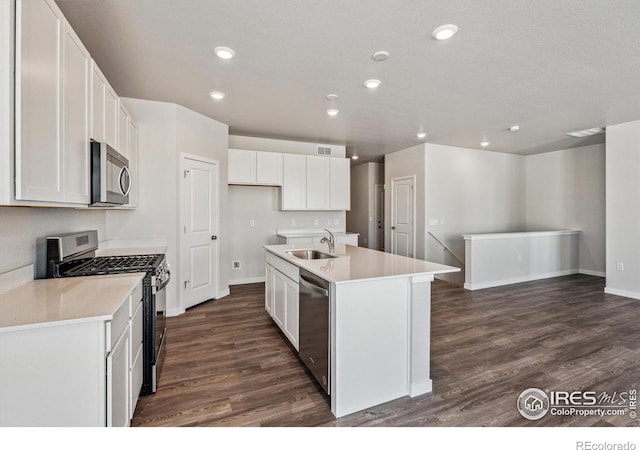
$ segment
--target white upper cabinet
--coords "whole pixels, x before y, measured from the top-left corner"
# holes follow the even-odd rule
[[[119,153],[123,155],[125,158],[130,159],[130,150],[129,152],[130,140],[129,136],[130,128],[130,116],[123,104],[120,100],[118,103],[118,136],[117,147],[115,147]]]
[[[306,169],[307,157],[303,155],[283,154],[283,176],[282,199],[282,210],[302,210],[307,209],[307,195],[306,191],[307,187],[307,171]]]
[[[91,95],[92,103],[91,108],[92,112],[91,117],[91,131],[90,129],[91,138],[99,142],[105,142],[105,103],[106,87],[107,83],[105,78],[96,63],[92,59],[91,66]]]
[[[256,184],[256,151],[251,151],[243,150],[229,149],[228,155],[229,159],[228,166],[228,184]]]
[[[347,158],[330,158],[329,184],[330,188],[330,210],[350,210],[350,160]]]
[[[56,202],[64,202],[64,193],[62,181],[62,150],[61,145],[62,103],[61,99],[62,81],[62,36],[65,19],[53,1],[18,0],[16,4],[16,115],[15,119],[16,133],[15,141],[16,151],[15,157],[16,171],[16,199]]]
[[[283,154],[267,152],[256,152],[256,184],[261,185],[270,185],[281,186],[283,183]]]
[[[129,139],[129,169],[131,173],[131,187],[129,195],[129,200],[128,207],[133,208],[137,207],[138,203],[139,187],[139,172],[138,139],[138,129],[135,123],[131,120],[129,120],[129,131],[128,135]]]
[[[313,210],[327,210],[330,206],[329,196],[330,196],[330,158],[311,156],[306,156],[306,186],[307,190],[306,197],[306,209]]]
[[[90,200],[90,166],[88,146],[89,138],[89,96],[91,59],[89,53],[70,26],[65,26],[63,53],[63,109],[63,136],[62,140],[63,158],[64,201],[71,203],[88,204]]]
[[[119,105],[118,96],[108,83],[105,85],[105,107],[104,111],[105,117],[105,142],[118,151],[118,142],[117,129],[119,118]]]

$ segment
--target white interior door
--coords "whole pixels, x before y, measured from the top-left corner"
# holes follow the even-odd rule
[[[384,251],[384,201],[385,203],[384,189],[384,185],[375,185],[375,200],[374,211],[375,227],[373,248],[380,251]]]
[[[183,180],[183,187],[180,200],[181,204],[182,237],[181,242],[181,293],[182,305],[185,309],[216,297],[217,291],[218,267],[218,229],[219,225],[218,210],[218,163],[194,159],[184,155],[182,160]]]
[[[391,204],[392,210],[391,243],[392,247],[391,249],[392,253],[413,258],[415,253],[414,244],[414,219],[415,215],[414,188],[414,177],[408,177],[406,178],[396,179],[392,180],[392,200]]]

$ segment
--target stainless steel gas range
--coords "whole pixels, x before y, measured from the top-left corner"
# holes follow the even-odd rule
[[[47,237],[47,277],[52,278],[118,274],[136,272],[146,272],[143,282],[143,384],[140,395],[146,395],[156,392],[164,355],[164,346],[166,327],[166,287],[170,281],[170,271],[164,254],[131,255],[123,256],[94,256],[98,246],[97,229],[81,232]]]

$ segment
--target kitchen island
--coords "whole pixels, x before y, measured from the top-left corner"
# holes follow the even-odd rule
[[[430,373],[430,306],[431,284],[436,274],[458,272],[458,268],[414,259],[354,246],[338,244],[329,256],[326,244],[265,245],[266,279],[265,308],[295,348],[303,353],[299,339],[308,323],[300,322],[301,286],[306,283],[300,274],[308,272],[328,282],[328,379],[325,388],[330,396],[332,413],[338,418],[407,395],[414,397],[432,391]],[[301,259],[299,250],[314,250],[320,259]]]

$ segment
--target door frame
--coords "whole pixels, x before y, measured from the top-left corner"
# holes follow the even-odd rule
[[[412,175],[391,178],[390,207],[391,205],[390,218],[391,224],[389,224],[390,236],[390,247],[389,252],[394,254],[395,246],[395,242],[393,232],[391,228],[394,224],[394,213],[395,209],[394,192],[396,183],[400,181],[411,179],[413,188],[412,191],[413,202],[412,207],[413,212],[412,217],[412,257],[416,259],[416,216],[417,206],[416,183],[417,178],[415,174]]]
[[[384,249],[384,237],[385,233],[384,226],[385,215],[383,209],[382,214],[382,227],[379,233],[377,226],[377,223],[374,223],[374,233],[373,248],[374,250],[385,251],[380,248]],[[374,221],[377,221],[379,216],[380,210],[379,212],[378,191],[380,190],[382,194],[382,204],[384,209],[385,199],[385,184],[374,184]],[[380,240],[378,236],[381,236],[382,242],[377,242]]]
[[[183,297],[184,291],[183,286],[186,278],[184,261],[187,253],[184,229],[186,226],[186,202],[182,201],[186,193],[184,187],[185,173],[187,160],[191,160],[213,165],[216,178],[216,195],[214,196],[215,204],[214,208],[215,214],[214,226],[218,231],[219,240],[214,250],[215,266],[215,272],[213,275],[216,293],[216,298],[221,298],[220,289],[220,161],[196,155],[180,152],[180,162],[178,166],[178,194],[177,198],[178,204],[178,222],[177,239],[179,272],[178,277],[179,282],[178,289],[178,300],[181,313],[185,312]]]

